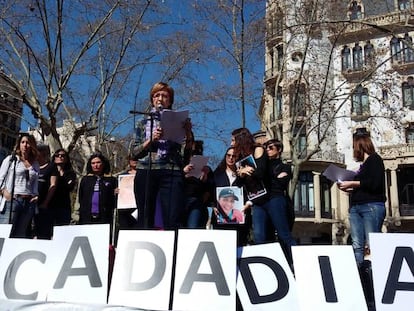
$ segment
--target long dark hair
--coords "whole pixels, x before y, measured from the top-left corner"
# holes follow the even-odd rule
[[[26,137],[27,137],[30,145],[30,152],[28,156],[30,158],[26,159],[29,160],[31,162],[35,161],[37,159],[39,152],[37,148],[37,144],[35,139],[34,136],[27,133],[21,133],[18,138],[17,143],[16,141],[15,151],[18,156],[21,157],[22,154],[20,148],[20,144],[23,138]]]
[[[255,148],[260,146],[260,144],[256,143],[254,137],[251,133],[247,128],[239,128],[234,130],[231,134],[234,139],[235,144],[234,145],[234,150],[236,158],[237,159],[239,160],[249,155],[254,153]]]
[[[234,150],[234,147],[230,146],[232,147],[227,148],[227,149],[222,160],[221,160],[216,169],[216,171],[225,171],[227,167],[226,159],[227,155],[227,154],[230,150]],[[231,169],[234,171],[237,169],[235,167]]]
[[[61,148],[55,151],[53,155],[53,161],[56,158],[57,154],[62,153],[66,154],[65,155],[65,161],[63,165],[63,170],[65,171],[69,171],[73,170],[69,154],[65,149]]]

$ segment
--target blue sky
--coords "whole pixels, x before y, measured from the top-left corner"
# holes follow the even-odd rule
[[[172,81],[171,85],[176,89],[175,109],[188,109],[193,123],[193,128],[196,138],[204,140],[205,155],[216,158],[209,163],[214,167],[217,163],[217,159],[221,159],[230,143],[230,134],[232,130],[241,126],[241,109],[237,98],[227,97],[225,93],[218,101],[204,102],[201,106],[197,103],[192,103],[189,95],[183,93],[191,91],[197,92],[196,86],[188,85],[188,89],[179,89],[177,81]],[[186,71],[194,80],[203,85],[205,91],[221,85],[233,87],[239,85],[237,67],[224,67],[218,63],[205,59],[190,64]],[[123,115],[128,115],[129,110],[144,110],[148,103],[148,93],[151,86],[161,80],[163,68],[155,65],[147,65],[136,70],[134,77],[135,81],[142,81],[138,86],[137,82],[131,93],[124,96],[123,101],[116,104]],[[260,125],[257,116],[257,109],[259,105],[263,85],[264,59],[259,59],[251,69],[250,74],[247,78],[248,87],[256,90],[253,98],[246,105],[246,127],[253,132],[260,130]],[[196,18],[191,12],[190,5],[197,1],[163,0],[159,0],[160,4],[170,9],[171,15],[165,15],[168,20],[174,23],[168,25],[169,29],[163,29],[166,33],[180,28],[192,27],[194,23],[192,19]],[[134,119],[132,115],[130,120],[124,123],[118,130],[119,135],[134,131]],[[25,106],[24,112],[25,118],[33,125],[33,119]],[[112,119],[119,117],[117,110],[107,116]],[[25,132],[29,125],[24,119],[21,128]],[[265,1],[257,1],[258,5],[264,11]],[[206,42],[208,47],[214,47],[215,42]],[[205,112],[207,108],[213,111]]]

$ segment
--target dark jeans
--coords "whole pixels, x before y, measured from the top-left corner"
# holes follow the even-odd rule
[[[35,226],[34,230],[34,235],[39,239],[51,239],[53,230],[53,223],[51,210],[47,208],[38,208],[38,212],[34,217],[34,222]]]
[[[154,228],[154,220],[156,205],[156,200],[158,193],[159,195],[164,229],[175,229],[182,226],[183,219],[184,201],[183,197],[184,185],[182,173],[178,170],[166,169],[154,169],[150,171],[143,169],[138,169],[135,177],[134,186],[135,196],[138,208],[138,213],[137,228]]]
[[[287,212],[287,203],[284,196],[280,195],[272,198],[267,202],[260,206],[255,204],[252,208],[253,230],[255,244],[258,244],[268,242],[268,230],[269,220],[276,231],[282,247],[289,263],[292,263],[291,246],[296,245],[296,243],[291,234]]]
[[[12,210],[13,208],[12,223],[12,227],[10,237],[13,238],[31,238],[30,226],[36,209],[36,203],[30,203],[30,201],[26,199],[21,198],[13,199],[13,203]]]
[[[69,225],[71,221],[71,208],[66,208],[56,207],[56,206],[51,208],[52,218],[52,223],[55,225]]]
[[[187,228],[201,228],[205,229],[206,227],[207,220],[208,218],[207,209],[204,205],[201,199],[194,197],[187,197],[186,200],[187,225]]]

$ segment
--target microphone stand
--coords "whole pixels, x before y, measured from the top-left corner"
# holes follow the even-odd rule
[[[145,115],[149,117],[150,125],[150,135],[149,137],[150,141],[148,159],[148,164],[146,172],[146,177],[145,192],[145,198],[143,210],[142,214],[144,219],[144,228],[148,229],[149,224],[148,205],[149,190],[150,186],[152,167],[152,144],[154,124],[154,119],[160,120],[160,111],[147,112],[143,112],[134,110],[131,110],[130,113],[133,114],[138,114]],[[155,199],[154,214],[154,219],[155,217],[156,204],[157,199]],[[155,219],[153,221],[155,224]],[[136,208],[140,208],[139,206]]]
[[[10,166],[14,161],[13,172],[12,186],[11,193],[10,209],[9,220],[9,224],[12,223],[13,208],[15,184],[16,172],[17,159],[15,155],[11,157],[10,162]]]
[[[12,218],[13,201],[14,193],[15,178],[16,168],[16,164],[17,160],[16,156],[13,152],[9,160],[9,162],[6,175],[5,176],[0,187],[1,189],[6,184],[8,179],[11,166],[14,162],[13,172],[13,176],[11,194],[11,200],[9,206],[10,211],[9,212],[9,218],[8,222],[10,225]],[[6,210],[7,206],[6,206],[3,211],[2,213],[6,214]]]

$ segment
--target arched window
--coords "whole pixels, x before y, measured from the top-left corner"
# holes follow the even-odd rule
[[[282,115],[282,107],[283,103],[282,98],[282,88],[279,86],[278,85],[277,92],[277,93],[274,100],[274,113],[276,118],[280,118]]]
[[[409,77],[407,80],[407,81],[402,83],[402,89],[403,107],[406,107],[410,109],[410,110],[414,110],[414,81],[413,77]]]
[[[402,41],[403,56],[403,60],[405,63],[409,63],[414,61],[414,55],[413,51],[412,38],[407,34],[405,34],[404,38]]]
[[[361,5],[358,4],[357,1],[353,1],[349,9],[349,15],[351,20],[357,20],[362,19],[362,10]]]
[[[353,49],[353,69],[356,70],[361,70],[363,66],[363,56],[362,47],[357,43],[356,43],[354,48]]]
[[[406,130],[406,143],[410,144],[414,144],[414,124],[412,123],[411,122]]]
[[[401,50],[400,41],[398,38],[394,37],[391,40],[390,44],[392,61],[394,62],[402,60],[401,59]]]
[[[314,217],[315,210],[314,193],[314,188],[313,175],[311,171],[301,171],[299,174],[297,186],[295,190],[294,197],[294,204],[295,214],[299,216],[306,217]]]
[[[283,45],[278,45],[276,49],[277,49],[277,61],[276,66],[277,64],[277,70],[282,70],[283,66],[283,60],[284,56]]]
[[[364,88],[360,85],[358,85],[356,89],[354,91],[352,95],[352,113],[358,115],[365,115],[369,113],[369,104],[368,89]]]
[[[294,131],[295,143],[294,148],[299,158],[305,158],[307,154],[307,139],[306,126],[301,123],[299,123],[295,126]]]
[[[369,66],[370,65],[374,65],[375,61],[374,48],[370,41],[369,41],[365,44],[364,49],[364,59],[365,65]]]
[[[342,71],[346,71],[346,70],[351,68],[351,53],[349,47],[345,46],[344,47],[341,54],[342,60]]]
[[[306,116],[306,90],[305,83],[304,85],[303,83],[299,85],[297,94],[296,105],[296,110],[297,116]]]

